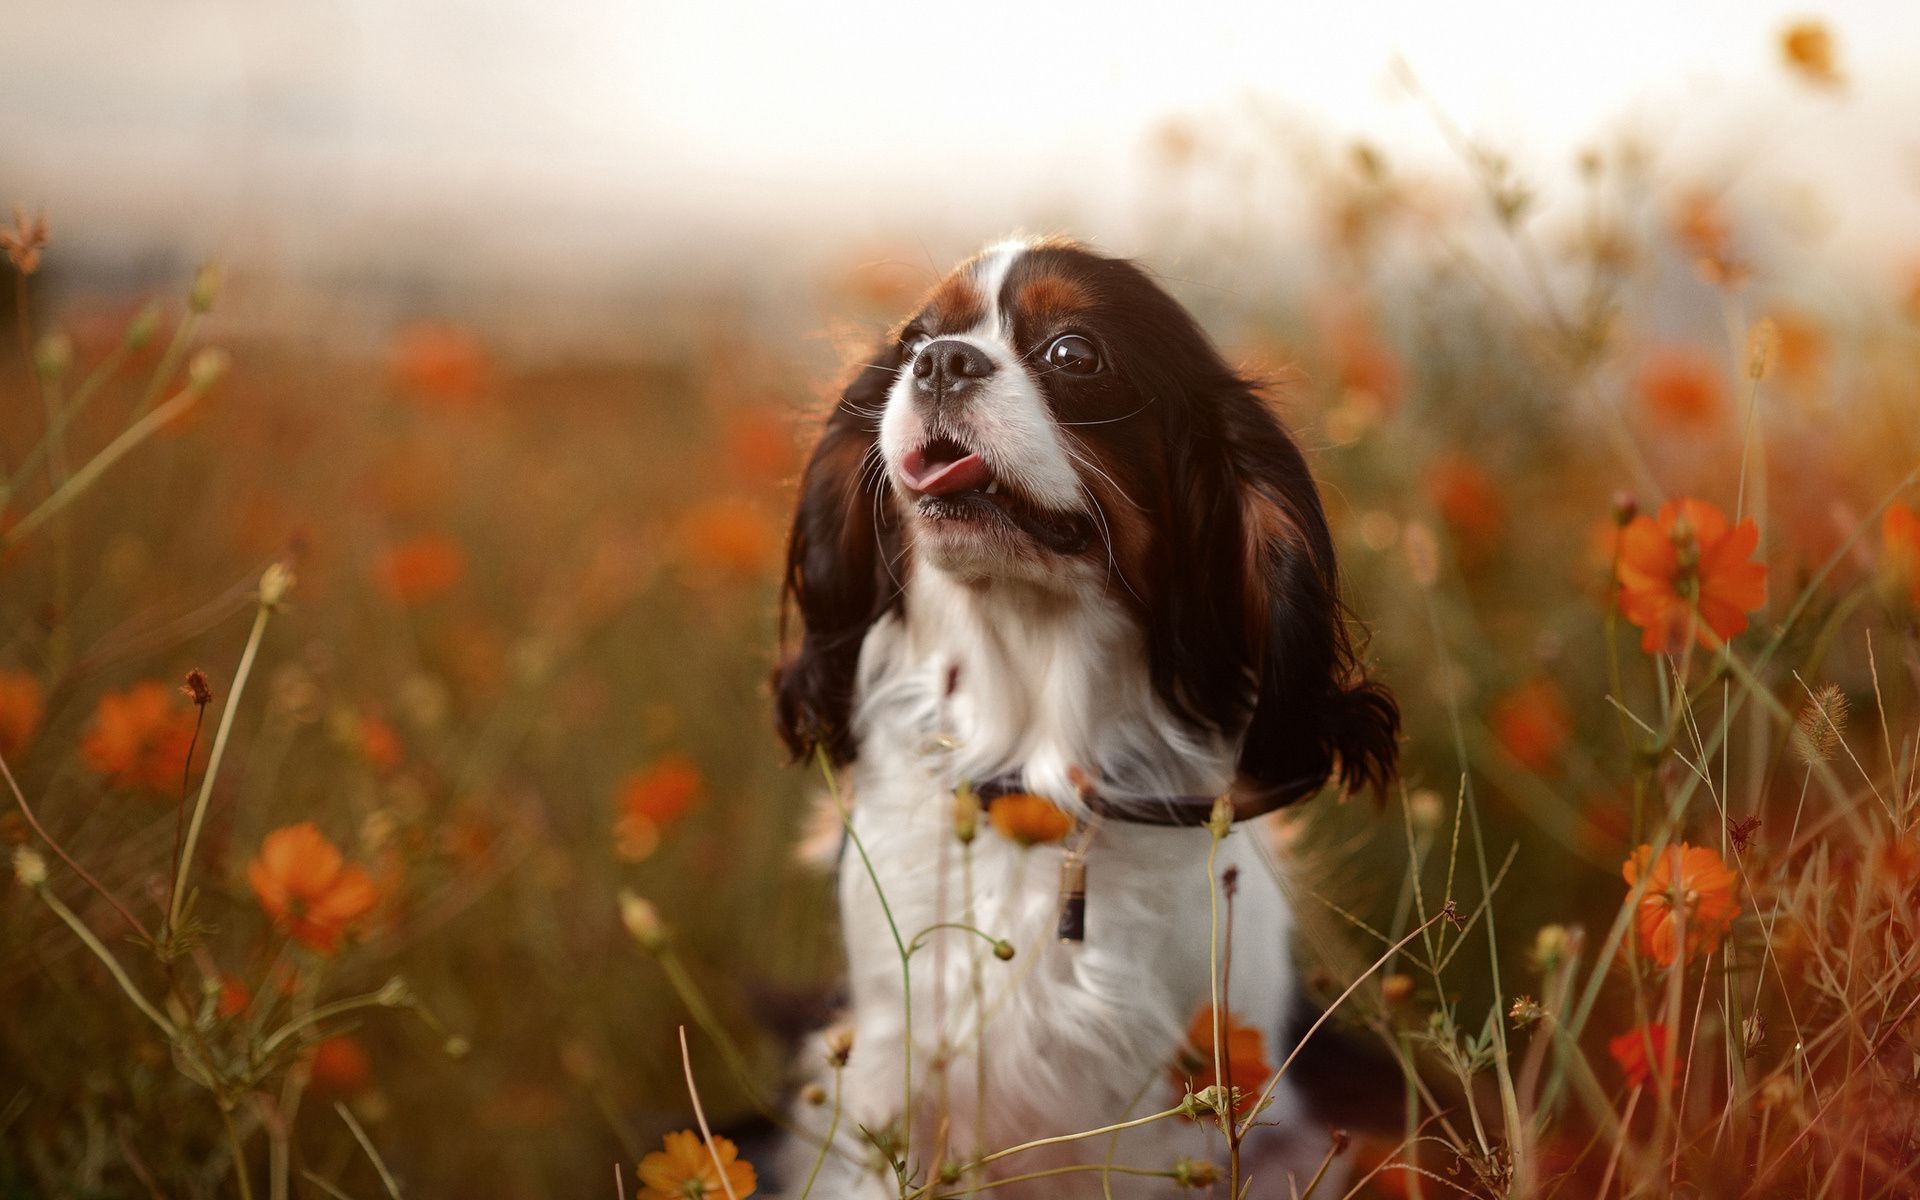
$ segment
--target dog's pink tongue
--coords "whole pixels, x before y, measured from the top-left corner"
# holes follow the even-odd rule
[[[930,463],[922,449],[917,448],[908,452],[901,463],[902,472],[913,489],[927,495],[942,497],[984,488],[992,482],[992,472],[978,454],[970,453],[955,461]]]

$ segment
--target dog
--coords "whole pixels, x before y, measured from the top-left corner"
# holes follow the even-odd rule
[[[1260,817],[1336,783],[1351,790],[1384,787],[1396,767],[1399,715],[1391,693],[1364,673],[1340,591],[1332,537],[1303,452],[1251,383],[1226,364],[1191,315],[1136,264],[1049,238],[998,244],[953,270],[859,369],[828,417],[801,479],[784,576],[783,626],[799,625],[773,681],[777,726],[793,755],[825,766],[852,835],[837,882],[849,970],[849,1023],[806,1053],[835,1104],[798,1105],[784,1172],[792,1193],[816,1170],[816,1197],[883,1197],[944,1177],[941,1192],[1066,1169],[993,1187],[996,1197],[1125,1197],[1167,1194],[1169,1172],[1224,1171],[1226,1152],[1217,1117],[1167,1116],[1112,1135],[1054,1141],[982,1162],[997,1151],[1105,1127],[1182,1104],[1189,1074],[1212,1070],[1213,1053],[1193,1054],[1191,1030],[1212,1024],[1219,879],[1233,873],[1232,942],[1222,1018],[1256,1030],[1268,1068],[1298,1041],[1304,1004],[1288,946],[1293,917]],[[1287,1195],[1327,1159],[1331,1135],[1289,1072],[1243,1143],[1240,1168],[1258,1195]],[[1036,797],[1071,831],[1057,843],[1029,847],[1002,833],[993,806]],[[1218,796],[1239,821],[1217,845],[1211,826]]]

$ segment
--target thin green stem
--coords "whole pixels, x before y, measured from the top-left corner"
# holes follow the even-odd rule
[[[837,1132],[842,1110],[842,1068],[836,1064],[833,1069],[834,1081],[830,1122],[798,1200],[806,1200],[811,1193]]]
[[[264,598],[260,603],[218,726],[172,886],[166,924],[162,937],[171,937],[178,928],[181,907],[185,900],[192,861],[213,788],[217,779],[234,721],[273,607]]]
[[[150,1020],[172,1041],[177,1037],[177,1032],[171,1023],[145,996],[134,983],[117,959],[84,922],[42,883],[35,886],[34,890],[47,905],[74,933],[102,963],[139,1011]]]

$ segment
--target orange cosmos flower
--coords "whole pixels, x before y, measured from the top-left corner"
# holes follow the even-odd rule
[[[707,578],[749,578],[771,571],[781,548],[781,532],[765,513],[747,501],[722,497],[693,507],[681,519],[677,533],[683,561]]]
[[[1004,837],[1024,847],[1057,842],[1066,837],[1074,825],[1070,816],[1046,798],[1028,793],[1012,793],[992,799],[988,809],[989,819],[995,829]]]
[[[248,879],[262,908],[273,921],[298,942],[322,954],[331,953],[347,930],[364,918],[376,905],[380,896],[371,879],[360,869],[346,864],[340,852],[311,822],[273,830],[263,841],[260,855],[248,866]]]
[[[1570,715],[1561,690],[1551,680],[1537,679],[1519,685],[1495,702],[1488,720],[1494,737],[1509,754],[1533,771],[1544,772],[1554,769],[1570,740]]]
[[[1506,505],[1498,485],[1484,467],[1463,455],[1447,454],[1437,458],[1427,471],[1427,489],[1440,515],[1468,552],[1479,553],[1488,549],[1501,533],[1506,517]]]
[[[356,1040],[346,1035],[337,1035],[323,1039],[314,1045],[308,1062],[310,1083],[320,1092],[335,1095],[345,1095],[358,1092],[366,1088],[371,1080],[371,1069],[368,1057]]]
[[[26,747],[39,727],[44,711],[42,687],[34,676],[21,672],[0,672],[0,756],[12,760]]]
[[[1239,1022],[1229,1010],[1222,1014],[1220,1035],[1222,1055],[1228,1072],[1227,1084],[1237,1092],[1234,1101],[1235,1115],[1245,1115],[1275,1071],[1266,1055],[1263,1035],[1257,1028]],[[1185,1040],[1170,1068],[1170,1077],[1177,1091],[1196,1094],[1220,1082],[1216,1074],[1213,1036],[1214,1010],[1211,1005],[1203,1005],[1192,1020]]]
[[[1642,844],[1623,865],[1622,876],[1631,889],[1645,873],[1647,881],[1636,915],[1640,949],[1661,966],[1670,966],[1681,956],[1680,931],[1684,927],[1686,959],[1715,950],[1728,931],[1740,909],[1737,877],[1714,850],[1682,843],[1668,848],[1649,872],[1652,847]]]
[[[405,752],[398,734],[388,722],[377,716],[369,714],[362,717],[357,724],[358,749],[363,759],[378,772],[388,775],[402,765],[405,759]]]
[[[1651,354],[1642,366],[1637,379],[1637,391],[1642,404],[1653,417],[1669,425],[1695,427],[1711,423],[1720,416],[1725,406],[1724,384],[1721,370],[1711,357],[1696,349],[1677,346],[1663,348]]]
[[[388,369],[395,387],[417,398],[456,407],[467,405],[485,395],[493,385],[493,365],[485,344],[473,331],[447,322],[421,322],[403,328],[394,338]]]
[[[1636,1088],[1646,1084],[1657,1071],[1662,1085],[1671,1079],[1673,1066],[1672,1043],[1670,1032],[1664,1023],[1652,1022],[1609,1039],[1609,1052],[1621,1069],[1629,1086]]]
[[[1749,560],[1760,535],[1752,517],[1731,528],[1721,510],[1706,501],[1687,499],[1665,503],[1654,517],[1638,516],[1622,530],[1619,553],[1619,603],[1623,616],[1643,630],[1642,649],[1649,653],[1679,653],[1691,629],[1708,649],[1746,630],[1748,614],[1765,603],[1767,567]]]
[[[739,1200],[744,1200],[757,1190],[757,1177],[752,1165],[739,1159],[735,1144],[724,1137],[714,1136],[710,1148],[693,1130],[667,1134],[663,1140],[664,1150],[648,1154],[639,1164],[638,1174],[641,1185],[637,1200],[711,1200],[731,1194]],[[724,1186],[715,1166],[715,1157],[726,1174]]]
[[[1781,31],[1779,43],[1783,63],[1788,69],[1808,82],[1821,86],[1834,87],[1844,81],[1837,67],[1834,40],[1828,27],[1818,20],[1807,19],[1794,22]]]
[[[617,802],[618,814],[614,827],[616,854],[629,861],[640,861],[650,856],[657,847],[663,831],[698,803],[703,795],[703,781],[697,766],[685,755],[671,754],[658,759],[647,771],[627,777],[621,787]]]
[[[1897,590],[1903,590],[1914,607],[1920,608],[1920,515],[1904,503],[1895,502],[1887,507],[1882,520],[1882,546],[1881,569],[1888,582]]]
[[[416,605],[440,596],[457,585],[465,574],[466,558],[460,546],[451,539],[440,535],[423,535],[394,546],[381,555],[375,566],[375,579],[385,593],[396,603],[407,606]]]
[[[91,768],[119,784],[170,794],[180,789],[196,724],[196,715],[180,704],[178,690],[165,684],[149,681],[100,698],[92,727],[81,744],[82,757]]]

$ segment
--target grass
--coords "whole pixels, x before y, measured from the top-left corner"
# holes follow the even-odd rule
[[[577,1195],[641,1188],[631,1169],[671,1130],[783,1118],[792,1040],[825,1021],[838,967],[827,884],[795,859],[806,779],[777,761],[759,686],[774,653],[773,574],[821,360],[767,333],[724,346],[661,339],[624,361],[538,359],[479,325],[409,324],[371,354],[224,320],[217,271],[91,340],[87,298],[58,287],[58,237],[19,282],[0,442],[0,740],[17,885],[0,892],[0,1196]],[[1919,504],[1920,315],[1861,295],[1822,311],[1835,282],[1782,278],[1758,255],[1766,211],[1649,177],[1625,157],[1583,163],[1571,212],[1537,215],[1513,169],[1456,133],[1464,168],[1436,181],[1357,151],[1312,181],[1327,218],[1311,284],[1280,287],[1253,270],[1265,249],[1196,215],[1167,237],[1182,276],[1236,285],[1187,297],[1237,356],[1270,373],[1323,482],[1356,609],[1410,720],[1404,778],[1383,806],[1328,795],[1256,833],[1304,916],[1303,953],[1334,1024],[1377,1040],[1406,1066],[1404,1101],[1347,1152],[1357,1169],[1296,1182],[1309,1195],[1665,1196],[1688,1186],[1746,1196],[1901,1196],[1920,1190],[1920,790],[1920,541],[1901,520]],[[1262,1112],[1235,1117],[1231,1089],[1173,1095],[1166,1063],[1141,1061],[1145,1090],[1108,1125],[1011,1147],[934,1144],[904,1123],[850,1140],[838,1082],[847,1049],[814,1098],[839,1153],[867,1154],[901,1198],[980,1195],[1058,1170],[1153,1175],[1205,1195],[1269,1194],[1234,1153]],[[1659,512],[1684,497],[1756,526],[1767,588],[1736,632],[1702,606],[1716,534]],[[1647,652],[1632,580],[1646,527],[1679,549],[1677,636]],[[1199,1114],[1217,1131],[1218,1161],[1114,1166],[1129,1130]],[[1005,956],[962,898],[944,937],[896,929],[903,978],[917,953],[965,945],[980,980]],[[1219,1005],[1203,1058],[1244,1097],[1271,1091],[1293,1058],[1248,1076]],[[343,861],[270,862],[268,835],[310,821]],[[897,288],[841,287],[827,302],[881,327],[907,300]],[[1090,1146],[1079,1167],[1022,1169],[1020,1154],[1060,1143]],[[1231,896],[1219,892],[1214,988],[1231,969]],[[942,1072],[989,1028],[990,1011],[933,1055]],[[962,799],[957,850],[999,833]],[[1446,186],[1473,202],[1437,222],[1425,199]],[[328,925],[361,876],[378,903]],[[172,691],[196,667],[212,680],[206,707]],[[1196,153],[1164,171],[1235,171]],[[141,709],[138,684],[162,683],[169,702]],[[275,910],[259,877],[304,897]]]

